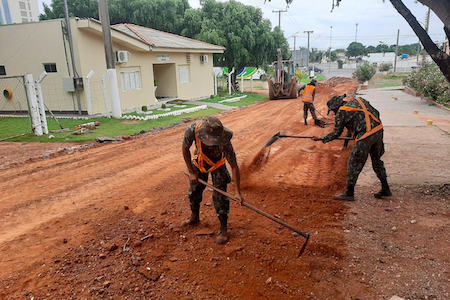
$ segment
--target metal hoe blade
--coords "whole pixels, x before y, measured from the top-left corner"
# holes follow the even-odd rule
[[[264,146],[264,147],[268,147],[274,143],[274,142],[278,140],[280,136],[280,132],[279,132],[276,134],[270,139],[269,140]]]

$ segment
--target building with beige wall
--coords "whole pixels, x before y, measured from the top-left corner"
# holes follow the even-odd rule
[[[0,43],[3,47],[0,56],[0,79],[5,76],[32,74],[36,80],[45,70],[48,74],[41,83],[44,102],[52,112],[66,112],[71,113],[80,111],[84,114],[102,114],[109,113],[110,107],[108,83],[105,79],[106,63],[101,23],[93,19],[70,18],[70,23],[75,71],[71,59],[70,47],[67,36],[67,27],[64,19],[0,26]],[[119,24],[111,27],[111,32],[114,50],[117,56],[116,68],[121,106],[121,110],[130,110],[144,106],[150,106],[169,99],[181,99],[185,100],[205,98],[214,94],[213,67],[213,53],[222,53],[226,48],[131,24]],[[73,84],[73,78],[79,78],[77,84]]]

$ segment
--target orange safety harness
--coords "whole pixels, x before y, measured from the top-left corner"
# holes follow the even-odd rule
[[[380,120],[371,113],[370,113],[361,99],[357,98],[358,103],[360,104],[362,108],[360,109],[357,108],[344,106],[340,107],[340,110],[351,111],[357,111],[364,112],[365,116],[366,126],[366,132],[363,136],[358,139],[355,139],[355,141],[362,140],[384,128]],[[381,123],[379,125],[373,128],[371,126],[371,122],[370,118],[379,123]]]
[[[209,173],[214,171],[226,163],[226,159],[223,152],[222,153],[222,157],[219,161],[215,163],[205,155],[202,151],[201,144],[201,140],[198,138],[196,132],[195,135],[197,150],[197,154],[194,155],[193,160],[194,165],[203,173]],[[202,123],[203,122],[199,122],[195,127],[195,131],[196,131],[201,127]],[[206,170],[204,165],[205,161],[207,165],[212,166],[207,170]]]
[[[313,92],[315,88],[315,86],[311,85],[306,85],[303,92],[302,101],[304,102],[313,103]]]

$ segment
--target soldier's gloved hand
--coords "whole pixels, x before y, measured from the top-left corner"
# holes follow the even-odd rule
[[[317,136],[312,136],[311,140],[312,139],[314,141],[320,141],[321,139],[321,137]]]
[[[189,177],[190,181],[196,182],[197,184],[198,180],[198,174],[194,172],[189,172]]]

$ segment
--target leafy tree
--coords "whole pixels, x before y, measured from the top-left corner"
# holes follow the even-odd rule
[[[182,32],[182,35],[191,37],[206,42],[226,47],[224,54],[215,55],[215,65],[227,67],[230,71],[233,67],[238,70],[246,66],[254,66],[258,67],[276,60],[277,48],[281,49],[285,59],[290,57],[290,53],[288,43],[280,28],[276,27],[272,32],[270,20],[263,18],[261,9],[251,6],[247,6],[239,2],[233,0],[226,2],[221,2],[214,0],[203,0],[200,9],[190,9],[186,11],[185,18],[185,27]]]
[[[367,49],[363,44],[356,42],[351,42],[346,51],[345,54],[348,58],[352,57],[363,56],[367,54],[368,53]]]
[[[98,19],[98,1],[94,0],[78,0],[76,1],[67,1],[68,10],[70,16],[74,16],[82,18],[86,18],[90,17]],[[61,18],[65,18],[64,9],[64,0],[52,0],[50,7],[47,4],[43,3],[44,13],[39,15],[39,20],[47,20]]]
[[[135,0],[129,3],[132,14],[131,23],[179,35],[184,27],[184,19],[185,11],[191,8],[187,0]],[[127,3],[130,0],[120,0]]]
[[[330,60],[332,61],[336,61],[337,57],[337,53],[339,53],[335,50],[330,52],[330,48],[327,49],[329,50],[325,53],[328,55],[332,54],[331,55]]]
[[[318,49],[313,47],[311,50],[310,57],[310,62],[321,62],[322,59],[324,55],[324,51],[318,50]]]
[[[110,20],[110,24],[129,23],[177,34],[180,34],[184,26],[184,15],[186,10],[190,8],[188,0],[108,0],[108,5]],[[69,15],[84,18],[93,18],[98,19],[98,0],[78,0],[76,1],[67,1]],[[50,7],[44,3],[44,13],[40,15],[40,20],[44,20],[60,18],[64,18],[64,4],[63,0],[52,0]]]
[[[367,52],[370,53],[377,53],[376,48],[373,46],[368,46],[367,48]]]
[[[380,44],[376,46],[376,52],[378,53],[391,52],[395,52],[395,48],[394,51],[391,51],[389,46],[385,44]]]

